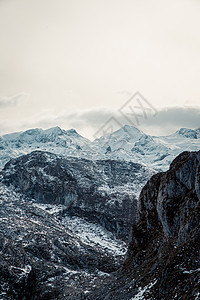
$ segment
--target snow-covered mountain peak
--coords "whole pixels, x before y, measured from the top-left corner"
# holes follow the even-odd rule
[[[194,139],[200,138],[199,137],[199,133],[200,129],[196,129],[196,130],[186,128],[183,128],[179,129],[177,132],[176,130],[176,134],[181,135],[187,138]]]
[[[60,128],[58,126],[43,130],[40,128],[30,129],[23,132],[19,132],[3,135],[0,139],[0,168],[4,166],[7,161],[12,157],[17,157],[21,155],[29,153],[32,151],[37,150],[48,151],[53,153],[60,154],[67,156],[77,156],[84,147],[87,149],[90,141],[77,133],[74,129],[66,130]]]
[[[82,137],[75,129],[65,130],[59,127],[55,127],[44,130],[39,128],[29,130],[5,135],[0,138],[0,168],[3,167],[8,160],[13,157],[17,157],[35,150],[39,150],[46,151],[65,156],[69,156],[85,158],[93,160],[108,159],[137,162],[155,170],[162,171],[168,169],[171,162],[177,155],[184,151],[198,151],[200,148],[200,128],[195,130],[193,129],[182,128],[175,133],[168,136],[161,136],[159,137],[148,135],[133,126],[126,125],[108,135],[100,137],[92,142],[86,138]]]
[[[129,140],[135,140],[139,138],[145,134],[137,128],[133,126],[129,125],[125,125],[118,130],[112,133],[111,136],[117,137],[120,136],[120,138],[124,138],[123,137]]]
[[[134,146],[135,142],[139,140],[141,137],[145,135],[145,134],[135,127],[133,126],[128,125],[124,125],[124,126],[117,130],[106,136],[102,136],[101,138],[95,140],[92,144],[92,145],[97,146],[101,145],[103,151],[108,148],[112,150],[110,151],[126,150],[130,149]]]
[[[46,135],[61,135],[66,131],[62,129],[58,126],[56,126],[45,130],[41,130],[42,133]]]
[[[49,142],[53,142],[61,138],[67,139],[72,138],[78,138],[89,141],[83,137],[76,132],[76,130],[72,129],[66,131],[66,130],[60,128],[60,127],[57,126],[47,129],[44,130],[40,128],[30,129],[23,132],[17,132],[9,134],[3,135],[1,139],[2,142],[9,143],[18,143],[31,144],[35,142],[39,142],[44,143]]]
[[[64,132],[66,133],[66,134],[70,136],[80,136],[80,135],[75,129],[71,129]]]

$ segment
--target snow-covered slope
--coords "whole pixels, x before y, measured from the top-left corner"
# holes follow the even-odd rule
[[[153,138],[155,142],[161,145],[167,149],[166,156],[161,160],[157,162],[157,167],[165,171],[168,169],[169,165],[175,157],[177,157],[181,152],[188,151],[196,151],[200,150],[200,128],[199,128],[195,130],[183,128],[182,128],[173,134],[168,136],[154,137]]]
[[[77,156],[82,149],[82,147],[87,147],[88,144],[90,144],[90,141],[80,135],[73,129],[66,131],[58,127],[54,127],[46,130],[38,129],[40,128],[32,129],[23,132],[19,132],[3,135],[0,139],[0,168],[11,158],[17,157],[24,154],[30,153],[31,151],[38,150],[49,151],[53,153],[60,154],[68,156]]]
[[[104,159],[109,159],[131,161],[144,164],[149,168],[158,171],[163,171],[167,170],[172,160],[179,154],[184,151],[196,151],[200,149],[200,128],[195,130],[191,129],[182,128],[172,135],[159,137],[147,135],[133,126],[126,125],[109,135],[101,137],[92,142],[78,134],[74,129],[66,131],[58,127],[51,128],[46,130],[36,128],[22,132],[4,135],[5,136],[0,137],[0,167],[2,168],[11,157],[17,157],[24,154],[27,154],[34,150],[48,151],[60,155],[78,157],[95,160]]]
[[[179,154],[184,151],[196,151],[200,149],[200,129],[193,130],[183,128],[171,135],[159,137],[147,135],[133,126],[126,125],[110,135],[106,137],[102,137],[92,143],[92,148],[95,148],[95,152],[97,157],[103,157],[115,159],[120,160],[128,160],[146,165],[148,167],[157,171],[163,171],[167,170],[170,164],[175,157]]]

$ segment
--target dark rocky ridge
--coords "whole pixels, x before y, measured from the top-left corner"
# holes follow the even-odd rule
[[[185,152],[179,155],[172,163],[169,170],[163,173],[159,173],[153,176],[144,187],[140,195],[138,208],[137,221],[132,230],[132,235],[125,261],[118,277],[113,284],[101,289],[90,295],[89,299],[117,299],[133,299],[137,294],[136,299],[200,299],[200,224],[199,220],[200,216],[200,151],[198,152]]]
[[[150,175],[149,171],[141,165],[136,163],[111,160],[107,160],[93,161],[84,159],[72,158],[65,158],[51,153],[39,151],[35,151],[29,154],[9,161],[5,166],[1,173],[3,178],[2,182],[8,186],[11,185],[27,196],[34,199],[40,203],[62,204],[67,208],[62,212],[72,215],[76,215],[96,223],[99,223],[112,232],[118,237],[127,239],[131,223],[135,221],[138,191]]]
[[[112,272],[117,270],[123,261],[123,255],[112,252],[107,248],[96,243],[96,247],[80,239],[75,230],[71,230],[61,222],[56,214],[53,215],[37,206],[37,204],[29,199],[25,198],[20,194],[0,183],[0,203],[1,207],[0,214],[0,299],[9,300],[24,300],[35,299],[39,300],[62,299],[73,299],[84,298],[85,292],[94,290],[101,285],[112,278]],[[112,235],[108,236],[112,239]]]

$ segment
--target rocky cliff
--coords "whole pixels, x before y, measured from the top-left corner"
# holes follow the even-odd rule
[[[132,228],[132,234],[125,262],[118,278],[112,286],[106,287],[99,293],[93,294],[90,299],[199,299],[200,295],[200,224],[200,151],[198,152],[185,152],[181,154],[172,162],[168,171],[154,175],[147,183],[140,194],[136,224]]]
[[[77,158],[65,158],[51,153],[39,151],[35,151],[27,155],[14,159],[7,163],[1,173],[2,178],[2,182],[8,186],[11,185],[30,198],[35,199],[38,203],[59,204],[64,206],[62,214],[75,215],[92,222],[100,224],[113,233],[118,237],[127,239],[131,224],[135,221],[138,193],[151,173],[143,166],[136,163],[111,160],[100,160],[94,161]]]

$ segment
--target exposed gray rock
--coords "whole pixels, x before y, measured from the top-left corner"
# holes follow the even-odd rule
[[[92,161],[84,159],[72,158],[64,158],[51,153],[39,151],[35,151],[27,155],[11,160],[5,166],[1,173],[2,181],[7,185],[11,185],[29,197],[33,198],[39,203],[61,204],[66,207],[65,212],[71,215],[76,215],[85,218],[90,221],[101,224],[107,229],[115,233],[117,237],[127,239],[131,224],[135,221],[138,193],[151,173],[146,168],[139,164],[128,162],[109,160]]]
[[[59,214],[52,214],[51,210],[42,209],[37,203],[25,198],[20,194],[15,192],[12,188],[0,184],[0,203],[1,207],[0,214],[0,299],[12,300],[21,299],[27,300],[32,299],[71,299],[75,300],[79,297],[83,297],[88,291],[93,291],[112,278],[112,272],[117,270],[123,261],[123,243],[117,240],[110,234],[98,227],[94,228],[97,240],[102,238],[102,245],[97,242],[90,243],[90,239],[82,239],[78,233],[75,225],[68,228],[64,218],[60,221]],[[85,232],[83,227],[83,234],[89,234],[89,232]],[[100,237],[99,232],[105,236]],[[91,228],[92,224],[87,223]],[[71,219],[72,224],[75,220]]]
[[[199,299],[200,293],[200,201],[199,193],[200,181],[200,151],[198,152],[185,152],[179,155],[172,163],[169,170],[164,173],[159,173],[153,176],[147,183],[140,194],[136,224],[132,228],[132,234],[129,247],[123,267],[118,277],[112,285],[106,286],[92,294],[89,299],[106,299],[110,300],[131,299]]]

